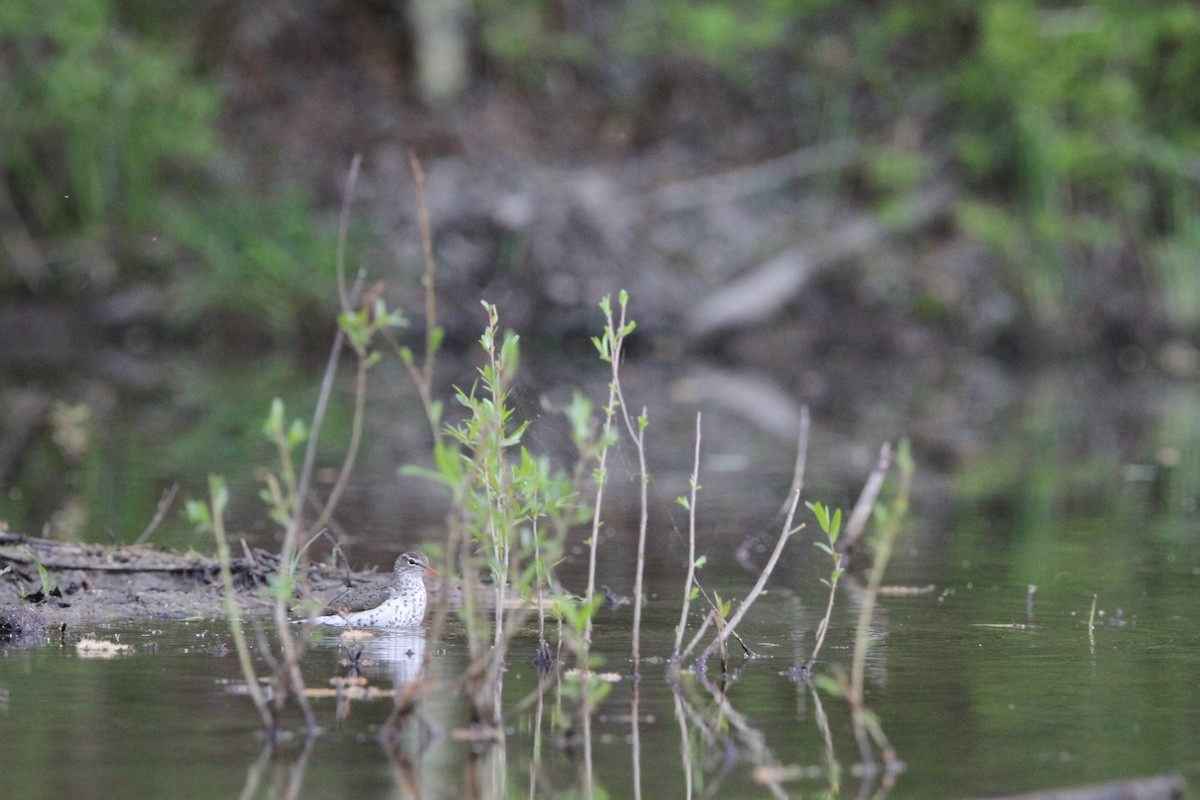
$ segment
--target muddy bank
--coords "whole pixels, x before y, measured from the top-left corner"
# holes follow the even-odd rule
[[[218,559],[193,553],[177,553],[136,546],[117,547],[57,541],[5,532],[0,537],[0,644],[13,637],[25,644],[37,643],[61,635],[64,624],[68,633],[88,626],[142,619],[224,618]],[[232,561],[231,568],[242,612],[249,617],[266,615],[271,603],[259,593],[278,564],[278,557],[263,550],[246,548],[243,556]],[[310,592],[319,597],[330,596],[350,584],[388,579],[386,573],[358,572],[325,564],[309,564],[306,574]],[[43,587],[38,565],[45,569],[48,592]]]

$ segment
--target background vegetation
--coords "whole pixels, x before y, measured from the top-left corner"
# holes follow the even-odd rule
[[[870,159],[827,190],[881,209],[898,202],[933,174],[950,176],[962,188],[953,232],[987,248],[994,260],[993,278],[1013,294],[1030,320],[1053,334],[1103,319],[1142,335],[1169,330],[1195,332],[1200,318],[1197,140],[1200,136],[1200,102],[1193,88],[1200,61],[1200,10],[1187,2],[1162,2],[1143,7],[1112,0],[1067,4],[1009,0],[890,0],[862,5],[813,0],[666,0],[573,5],[543,0],[478,0],[466,8],[471,84],[455,103],[470,104],[485,92],[504,91],[528,114],[562,87],[642,124],[627,155],[685,131],[671,126],[663,100],[684,87],[715,99],[713,114],[736,112],[770,133],[739,159],[765,158],[777,150],[848,136],[868,146]],[[227,85],[237,68],[208,34],[262,23],[247,5],[175,5],[69,0],[50,6],[19,0],[0,9],[0,167],[4,171],[0,292],[13,296],[148,279],[171,289],[173,324],[186,328],[208,313],[242,315],[284,337],[316,307],[329,308],[330,247],[313,187],[255,183],[230,147]],[[401,51],[415,35],[402,6],[362,1],[361,6],[394,22]],[[318,8],[288,12],[328,22]],[[712,118],[706,124],[717,131],[737,119]],[[414,93],[409,84],[395,86],[398,98]]]

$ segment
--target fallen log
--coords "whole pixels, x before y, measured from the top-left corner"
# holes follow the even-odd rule
[[[944,215],[957,195],[953,186],[944,182],[935,184],[917,193],[908,204],[906,218],[900,224],[886,225],[867,214],[856,216],[838,226],[825,237],[815,242],[789,247],[756,268],[718,288],[693,306],[687,317],[687,329],[696,337],[709,336],[721,331],[765,322],[801,292],[822,269],[842,259],[865,254],[878,247],[892,234],[921,227]]]
[[[1176,775],[1162,775],[1079,787],[992,798],[988,800],[1182,800],[1185,796],[1186,784],[1182,776]]]

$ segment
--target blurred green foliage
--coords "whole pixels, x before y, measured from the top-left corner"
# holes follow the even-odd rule
[[[286,331],[296,325],[301,315],[313,316],[322,309],[329,309],[335,300],[336,236],[314,232],[313,210],[298,193],[285,191],[269,199],[250,195],[222,194],[195,208],[174,208],[167,219],[185,251],[181,256],[187,290],[176,301],[180,323],[187,325],[214,308],[263,322],[270,331]]]
[[[1052,329],[1095,312],[1098,271],[1112,284],[1144,285],[1170,321],[1185,328],[1200,326],[1200,236],[1193,221],[1200,210],[1200,95],[1192,89],[1200,67],[1200,6],[1183,1],[1143,4],[1098,0],[1067,5],[1029,0],[888,0],[860,5],[817,0],[666,0],[622,4],[620,14],[563,16],[559,4],[536,0],[506,3],[479,0],[488,45],[498,36],[508,44],[488,51],[501,62],[520,63],[524,80],[555,62],[551,42],[581,36],[593,46],[575,49],[574,65],[601,70],[604,60],[625,59],[631,70],[708,68],[764,104],[786,103],[796,113],[796,139],[814,142],[830,136],[854,136],[872,147],[865,177],[887,204],[930,175],[935,164],[948,164],[968,189],[956,215],[960,229],[991,249],[1005,268],[1003,279],[1036,320]]]
[[[134,230],[160,223],[162,184],[177,165],[212,157],[217,150],[216,123],[220,100],[216,88],[191,73],[187,55],[163,42],[153,42],[131,35],[119,22],[114,4],[100,0],[61,0],[50,4],[19,0],[0,5],[0,43],[6,53],[0,86],[0,160],[29,224],[43,233],[126,237]]]
[[[976,48],[950,82],[963,112],[955,136],[956,156],[981,193],[962,207],[963,227],[994,247],[1015,271],[1027,302],[1037,316],[1046,321],[1086,304],[1094,270],[1123,261],[1142,265],[1144,281],[1157,286],[1168,311],[1177,323],[1190,326],[1200,323],[1200,278],[1194,265],[1200,254],[1190,221],[1200,209],[1194,150],[1200,139],[1200,97],[1190,88],[1200,66],[1200,7],[1187,3],[1159,3],[1145,6],[1108,1],[1044,9],[1031,2],[992,2],[980,5]]]
[[[625,108],[652,106],[664,85],[689,83],[700,73],[743,95],[799,145],[852,136],[869,155],[861,180],[888,213],[934,174],[950,174],[964,189],[955,217],[960,230],[992,250],[1004,270],[1000,278],[1032,318],[1051,328],[1087,320],[1113,286],[1133,286],[1159,305],[1166,320],[1185,330],[1200,327],[1200,230],[1194,221],[1200,208],[1200,95],[1192,89],[1200,67],[1200,6],[1179,0],[1140,4],[1106,0],[1062,4],[1029,0],[888,0],[851,4],[822,0],[626,0],[601,5],[529,0],[474,0],[472,30],[487,67],[482,79],[535,90],[564,69]],[[68,280],[85,271],[83,252],[106,249],[122,278],[138,271],[159,275],[172,263],[184,323],[212,307],[254,316],[278,331],[328,300],[330,240],[314,232],[302,193],[272,187],[267,197],[213,176],[237,172],[209,166],[226,158],[217,126],[223,103],[217,79],[200,73],[192,56],[205,8],[110,0],[12,1],[0,6],[0,168],[22,225],[66,245],[52,256]]]
[[[243,315],[276,334],[290,331],[307,311],[333,308],[334,236],[315,232],[312,208],[286,187],[268,196],[217,178],[213,164],[227,158],[218,127],[223,98],[216,79],[197,72],[192,56],[194,27],[185,24],[188,10],[106,0],[64,0],[46,5],[32,0],[14,0],[0,6],[0,163],[11,205],[3,225],[22,224],[34,241],[54,243],[47,250],[48,270],[42,281],[75,288],[92,283],[104,287],[133,279],[173,280],[177,302],[169,318],[184,327],[210,311]],[[1,269],[0,290],[13,288],[16,271]]]

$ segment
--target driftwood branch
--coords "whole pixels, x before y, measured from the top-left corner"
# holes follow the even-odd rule
[[[1184,779],[1178,775],[1166,775],[1071,788],[994,798],[993,800],[1183,800],[1186,787]]]
[[[717,289],[694,306],[688,316],[687,327],[694,336],[707,336],[723,330],[745,326],[767,320],[794,298],[822,268],[837,261],[866,253],[878,247],[892,234],[921,227],[945,213],[957,193],[949,183],[936,183],[914,195],[908,204],[906,218],[898,223],[885,225],[870,214],[861,214],[841,223],[821,240],[787,248],[763,264]]]
[[[679,213],[711,204],[714,200],[733,202],[755,194],[778,190],[795,180],[825,171],[843,169],[854,163],[860,155],[860,148],[852,140],[836,140],[831,142],[798,150],[785,155],[711,175],[671,183],[657,188],[650,193],[650,198],[660,211],[667,213]]]

